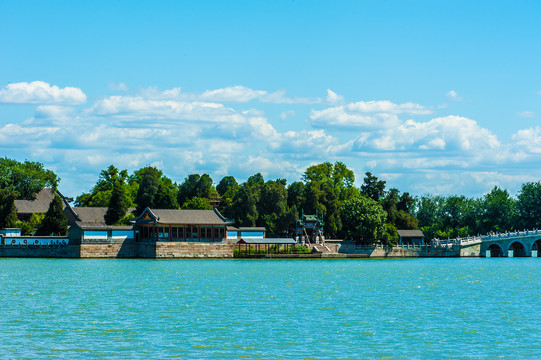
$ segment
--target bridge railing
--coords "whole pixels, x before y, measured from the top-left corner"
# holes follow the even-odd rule
[[[511,238],[537,235],[541,236],[541,230],[537,229],[531,229],[533,230],[516,231],[512,232],[496,233],[475,236],[459,237],[451,239],[440,239],[436,238],[431,241],[433,244],[437,244],[441,246],[460,245],[464,244],[468,244],[485,241],[488,241]]]

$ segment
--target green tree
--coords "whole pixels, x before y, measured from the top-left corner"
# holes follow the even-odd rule
[[[221,198],[219,209],[222,214],[227,217],[233,217],[233,213],[232,208],[233,204],[233,200],[238,192],[239,186],[235,178],[231,176],[225,176],[220,182],[216,188]]]
[[[410,230],[418,229],[418,220],[412,215],[403,210],[402,210],[395,212],[393,225],[395,225],[397,229],[406,230]]]
[[[182,209],[203,210],[212,210],[212,206],[210,204],[208,199],[204,198],[197,197],[193,197],[187,201],[183,204]]]
[[[340,215],[340,209],[343,203],[348,199],[356,197],[359,193],[357,189],[353,186],[355,179],[354,173],[346,167],[343,163],[339,162],[333,164],[326,162],[321,164],[310,166],[305,172],[303,176],[303,180],[305,184],[302,190],[302,197],[304,201],[302,208],[305,213],[316,213],[324,215],[325,225],[324,232],[331,236],[335,236],[341,233],[342,227],[342,221]]]
[[[198,174],[190,174],[179,187],[178,191],[178,195],[177,199],[178,203],[182,205],[189,200],[194,197],[209,199],[212,195],[216,194],[211,177],[207,174],[200,175]]]
[[[43,220],[37,230],[35,235],[42,236],[47,236],[52,234],[58,236],[62,236],[66,235],[68,226],[66,217],[63,210],[63,204],[61,198],[56,194],[51,202]]]
[[[288,207],[292,208],[294,205],[298,209],[302,208],[304,204],[305,200],[304,196],[304,192],[305,184],[299,181],[291,183],[288,187],[287,192],[288,190],[288,195],[287,199]]]
[[[80,207],[107,207],[111,200],[113,189],[118,181],[126,182],[128,179],[128,175],[127,170],[119,171],[114,165],[110,165],[107,169],[101,171],[97,183],[92,189],[90,193],[84,193],[78,196],[75,201],[75,206]],[[127,192],[126,188],[126,195],[129,207],[134,205],[134,197],[131,192]]]
[[[17,209],[14,201],[16,198],[17,193],[15,191],[7,189],[0,189],[0,229],[5,228],[11,228],[16,226],[18,221],[17,214]]]
[[[480,224],[479,232],[482,234],[486,234],[492,232],[503,232],[513,230],[516,226],[516,201],[511,197],[507,191],[495,186],[490,192],[484,195],[480,202],[479,220]]]
[[[363,195],[360,195],[356,197],[348,200],[343,205],[341,210],[342,218],[342,222],[345,231],[349,238],[353,239],[359,243],[372,243],[377,240],[381,240],[385,230],[384,226],[387,215],[380,204],[376,201]]]
[[[517,205],[518,225],[522,228],[526,229],[541,228],[541,182],[530,182],[522,184],[522,185],[517,198]]]
[[[152,208],[173,209],[178,208],[178,204],[176,200],[177,196],[177,186],[171,180],[164,176],[161,170],[151,166],[148,166],[135,172],[134,176],[139,185],[135,201],[137,205],[136,209],[136,213],[139,214],[147,207]]]
[[[366,172],[363,185],[361,187],[361,192],[366,196],[378,202],[382,196],[383,197],[385,193],[385,189],[386,181],[380,180],[370,172]]]
[[[240,226],[256,226],[256,222],[259,218],[259,214],[257,209],[258,197],[254,192],[252,187],[246,182],[240,186],[233,200],[231,215],[235,221]]]
[[[287,233],[289,229],[296,219],[296,208],[288,208],[287,203],[287,195],[286,180],[284,179],[268,180],[263,186],[258,204],[258,208],[259,218],[257,224],[260,226],[265,226],[269,235],[274,236]]]
[[[400,197],[400,199],[397,204],[397,210],[399,211],[401,210],[411,215],[414,208],[415,200],[408,192],[404,192]]]
[[[17,227],[20,227],[22,235],[33,235],[43,220],[46,214],[42,213],[33,213],[28,221],[20,221],[17,225]]]
[[[38,162],[34,162],[26,161],[23,163],[5,157],[0,159],[0,189],[7,189],[16,192],[19,199],[33,200],[38,192],[47,187],[56,188],[60,180],[56,174],[50,170],[46,170],[42,164]]]
[[[128,210],[130,201],[129,201],[124,181],[124,178],[120,178],[114,183],[110,199],[105,216],[104,217],[106,224],[111,225],[118,223],[126,214]]]
[[[216,187],[216,189],[219,195],[223,197],[224,196],[229,193],[233,193],[237,191],[239,186],[236,180],[233,176],[225,176],[219,183]]]
[[[387,213],[387,222],[394,224],[396,216],[398,204],[400,200],[400,196],[399,191],[395,188],[391,188],[381,200],[380,198],[380,202],[383,208]]]
[[[385,223],[383,227],[382,240],[383,244],[391,246],[393,246],[397,244],[399,240],[399,236],[397,231],[397,227],[394,225],[389,223]]]

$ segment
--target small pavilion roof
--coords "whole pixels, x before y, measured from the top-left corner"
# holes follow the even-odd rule
[[[237,244],[272,244],[270,245],[277,244],[296,244],[296,240],[289,238],[248,238],[244,239],[244,238],[237,242]]]
[[[424,237],[424,234],[419,230],[397,230],[398,235],[401,237]]]

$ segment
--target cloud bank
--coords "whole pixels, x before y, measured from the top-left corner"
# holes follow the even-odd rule
[[[427,192],[478,194],[489,190],[494,185],[515,189],[523,182],[541,175],[538,170],[531,170],[532,164],[537,164],[541,155],[541,127],[518,129],[505,143],[492,131],[466,116],[438,114],[438,107],[410,102],[396,103],[389,100],[361,100],[347,102],[344,97],[329,89],[319,98],[285,96],[285,91],[256,90],[241,86],[234,86],[194,93],[186,92],[180,87],[169,89],[148,88],[131,94],[127,87],[115,86],[113,91],[121,90],[127,94],[98,96],[94,102],[86,105],[86,96],[81,89],[70,87],[63,88],[43,82],[6,84],[0,91],[0,102],[35,104],[34,116],[23,119],[3,119],[0,123],[0,145],[5,156],[40,161],[60,174],[66,193],[74,196],[92,186],[101,170],[111,164],[132,170],[148,165],[158,166],[175,181],[181,181],[190,173],[209,173],[217,183],[224,175],[232,175],[242,180],[259,171],[267,178],[284,178],[296,182],[307,166],[324,161],[342,161],[356,172],[360,185],[364,171],[370,171],[402,190],[419,194]]]

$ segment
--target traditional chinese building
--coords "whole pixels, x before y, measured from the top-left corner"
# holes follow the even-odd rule
[[[38,192],[33,200],[15,200],[14,203],[17,208],[17,216],[19,220],[29,220],[32,214],[43,214],[47,212],[49,206],[55,195],[55,190],[49,188],[45,188]],[[64,208],[69,205],[69,202],[73,201],[73,199],[65,197],[56,189],[56,193],[61,197]]]
[[[303,211],[302,217],[296,221],[296,238],[299,243],[309,243],[317,244],[324,243],[324,239],[323,230],[324,224],[323,217],[318,215],[316,210],[316,215],[305,215]]]
[[[402,245],[423,245],[424,243],[424,234],[419,230],[397,230],[397,232],[399,236],[399,244]]]
[[[136,241],[164,241],[187,242],[223,242],[226,238],[227,230],[227,226],[232,224],[232,221],[227,219],[221,215],[217,209],[211,210],[185,210],[163,209],[152,209],[146,208],[141,214],[132,221],[135,227],[136,235]]]

